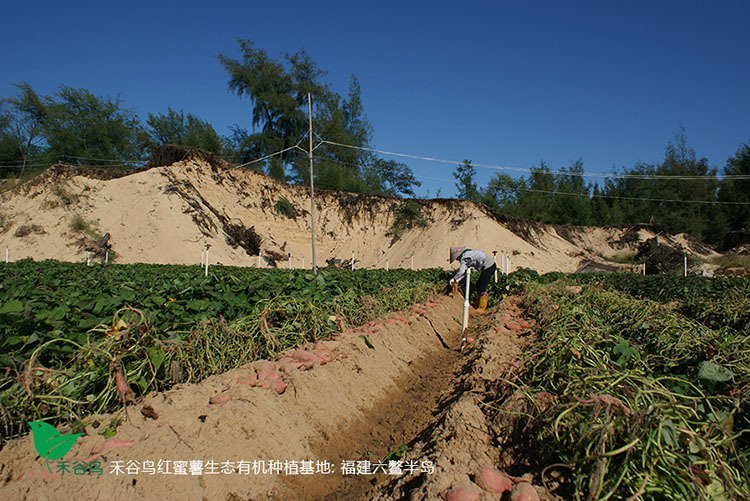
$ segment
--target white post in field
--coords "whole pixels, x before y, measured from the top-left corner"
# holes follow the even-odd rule
[[[493,257],[495,264],[494,278],[494,282],[496,283],[498,282],[497,267],[497,262],[496,258],[497,252],[495,249],[493,252]]]
[[[208,276],[209,258],[209,251],[207,248],[205,251],[205,272],[204,272],[206,277]]]
[[[466,274],[465,299],[463,307],[462,324],[462,337],[461,345],[462,347],[466,340],[465,331],[468,326],[469,304],[469,298],[470,280],[471,268],[468,268]]]
[[[386,258],[385,263],[385,270],[388,271],[389,271],[389,263],[388,258]]]

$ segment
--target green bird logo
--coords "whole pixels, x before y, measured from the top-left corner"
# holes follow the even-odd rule
[[[47,423],[37,421],[28,423],[32,431],[36,450],[41,457],[45,458],[48,471],[52,473],[49,463],[50,460],[56,460],[62,458],[72,447],[75,442],[83,433],[65,435],[61,435],[56,428]]]

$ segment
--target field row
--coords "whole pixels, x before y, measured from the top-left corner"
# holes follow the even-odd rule
[[[493,392],[489,406],[498,422],[513,423],[498,432],[501,437],[523,429],[523,439],[515,443],[516,454],[541,470],[542,482],[554,480],[555,492],[565,498],[588,499],[662,498],[667,499],[747,499],[750,495],[748,472],[750,468],[750,335],[748,327],[750,280],[690,279],[674,276],[641,277],[633,274],[565,276],[523,272],[511,277],[510,288],[525,289],[524,308],[537,321],[536,341],[525,354],[521,370],[510,370]]]
[[[0,267],[0,366],[5,369],[0,384],[0,417],[4,437],[18,435],[27,420],[75,421],[92,412],[110,411],[117,405],[116,376],[120,370],[137,394],[166,388],[177,382],[195,382],[255,360],[271,357],[289,347],[324,338],[348,325],[359,325],[388,312],[398,310],[423,299],[436,285],[446,283],[449,275],[440,270],[411,271],[407,270],[378,271],[322,270],[317,275],[301,270],[264,270],[215,266],[206,278],[199,266],[143,265],[84,266],[74,263],[21,261]]]

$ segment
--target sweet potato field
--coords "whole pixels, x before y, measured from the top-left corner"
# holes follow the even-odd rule
[[[447,281],[446,273],[437,269],[414,272],[408,270],[376,271],[323,270],[316,275],[306,271],[264,270],[216,266],[211,268],[207,278],[199,266],[141,265],[85,266],[81,264],[27,260],[0,266],[0,420],[3,440],[24,432],[26,421],[77,422],[88,414],[115,410],[119,405],[116,376],[119,370],[137,395],[165,389],[176,383],[198,381],[258,359],[270,358],[285,349],[307,341],[323,339],[347,325],[358,325],[421,300],[438,284]]]
[[[538,323],[535,342],[518,370],[510,369],[486,399],[493,419],[514,439],[507,444],[515,449],[517,472],[537,468],[547,490],[568,499],[747,499],[750,494],[748,471],[750,467],[750,282],[742,279],[707,279],[670,276],[605,275],[560,276],[521,272],[515,275],[515,287],[527,289],[523,305]]]
[[[500,461],[497,465],[510,475],[528,477],[555,499],[750,499],[750,280],[623,274],[542,275],[522,269],[489,285],[491,308],[507,297],[517,315],[524,346],[517,361],[504,363],[501,375],[471,389],[479,400]],[[272,360],[284,350],[301,344],[317,342],[380,318],[406,308],[445,288],[451,273],[440,270],[323,270],[316,275],[302,270],[262,270],[215,266],[206,278],[198,266],[144,265],[87,266],[71,263],[23,261],[0,267],[0,419],[3,441],[25,433],[27,421],[41,420],[75,429],[90,415],[119,410],[123,397],[134,398],[181,383],[197,382],[257,360]],[[502,336],[503,329],[492,329],[499,316],[491,312],[482,319],[473,314],[471,326],[481,336]],[[470,350],[481,350],[481,341],[461,354],[435,331],[445,352],[457,360],[479,363]],[[392,316],[395,339],[406,340],[416,331],[410,321]],[[454,316],[446,309],[445,330],[459,331],[461,312],[457,309]],[[354,336],[365,354],[377,352],[367,335]],[[235,397],[229,394],[210,397],[209,404],[222,406]],[[435,383],[452,392],[450,377]],[[107,437],[117,426],[108,426],[98,432]],[[124,380],[134,394],[122,394]],[[447,301],[458,309],[459,299]]]

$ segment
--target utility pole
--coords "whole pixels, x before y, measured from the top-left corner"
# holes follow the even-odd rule
[[[308,132],[309,140],[309,154],[310,176],[311,212],[312,253],[312,264],[313,272],[317,274],[315,239],[315,219],[314,196],[313,167],[313,157],[312,120],[311,95],[308,91],[307,98],[308,96],[308,116],[309,128]]]

